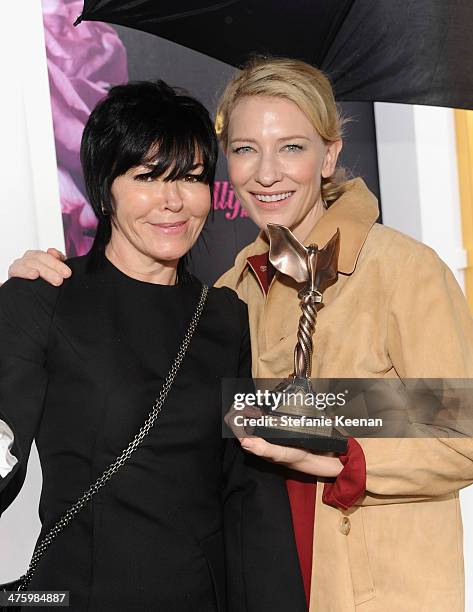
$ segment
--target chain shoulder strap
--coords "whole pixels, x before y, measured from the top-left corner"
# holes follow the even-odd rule
[[[197,326],[205,305],[209,289],[207,285],[203,285],[199,301],[192,319],[180,347],[150,412],[145,422],[133,439],[117,458],[66,512],[35,548],[28,570],[21,578],[22,583],[19,590],[24,590],[30,581],[36,569],[40,559],[55,538],[118,470],[128,459],[148,434],[162,410],[167,396],[176,377]]]

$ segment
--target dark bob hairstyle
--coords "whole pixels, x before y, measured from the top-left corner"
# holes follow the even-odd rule
[[[112,88],[108,94],[93,110],[84,129],[81,145],[81,161],[88,198],[98,220],[98,224],[92,250],[92,259],[97,261],[97,255],[102,254],[111,236],[114,207],[111,195],[111,187],[114,180],[132,168],[141,165],[152,165],[149,173],[151,177],[165,176],[166,181],[179,180],[191,172],[198,158],[203,164],[201,180],[210,186],[212,191],[218,153],[218,147],[214,127],[207,110],[199,101],[169,86],[161,80],[154,82],[133,82]]]

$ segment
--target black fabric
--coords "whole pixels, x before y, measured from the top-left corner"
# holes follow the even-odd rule
[[[0,584],[0,592],[11,591],[19,591],[22,586],[22,582],[20,578],[15,580],[7,583]],[[21,606],[7,605],[0,604],[0,612],[11,612],[15,610],[21,610]]]
[[[250,356],[246,308],[230,289],[211,289],[199,326],[155,428],[122,469],[56,539],[45,554],[28,588],[36,590],[70,590],[71,612],[135,611],[222,612],[305,610],[305,603],[284,482],[271,466],[243,454],[235,440],[222,441],[220,377],[250,376]],[[43,527],[40,538],[127,444],[145,420],[193,314],[202,285],[192,277],[175,286],[161,286],[130,279],[106,260],[102,268],[87,272],[87,257],[69,260],[74,274],[58,289],[40,281],[10,280],[0,288],[0,418],[8,423],[16,436],[12,452],[20,461],[5,479],[0,479],[0,512],[11,503],[22,486],[32,439],[37,440],[44,481],[39,509]]]
[[[327,72],[333,81],[338,99],[350,101],[381,101],[423,104],[473,109],[473,38],[470,31],[473,20],[473,3],[466,0],[404,0],[398,3],[391,0],[234,0],[204,3],[198,0],[161,1],[149,0],[85,0],[82,18],[88,20],[105,21],[146,31],[237,66],[241,65],[252,52],[299,58],[313,64]]]

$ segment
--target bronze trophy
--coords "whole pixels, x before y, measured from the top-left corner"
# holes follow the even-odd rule
[[[317,320],[317,308],[322,302],[324,289],[337,279],[340,234],[339,229],[321,250],[315,245],[303,246],[286,226],[268,224],[268,233],[270,240],[270,248],[269,259],[275,269],[304,285],[298,294],[302,313],[299,320],[296,344],[294,354],[294,371],[273,390],[293,400],[285,402],[275,409],[265,410],[273,417],[274,427],[256,427],[254,435],[264,438],[273,443],[319,451],[342,453],[346,452],[347,442],[333,427],[323,410],[314,408],[315,403],[306,401],[315,397],[316,393],[312,386],[311,377],[313,346],[313,335]]]

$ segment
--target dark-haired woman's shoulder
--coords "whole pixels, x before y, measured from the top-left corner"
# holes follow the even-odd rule
[[[240,299],[235,291],[225,286],[220,287],[212,287],[210,290],[210,297],[219,305],[219,309],[222,315],[226,320],[228,324],[237,329],[240,335],[248,326],[248,312],[247,305]]]
[[[221,286],[219,287],[215,286],[210,289],[211,294],[224,305],[228,308],[236,310],[234,312],[242,313],[244,317],[247,312],[247,306],[239,297],[236,291],[226,286]]]
[[[237,292],[227,286],[222,286],[217,283],[209,288],[208,305],[217,306],[222,316],[228,317],[238,326],[245,323],[248,317],[247,308],[246,304],[239,297]],[[187,282],[191,283],[196,288],[201,288],[203,284],[199,279],[192,274],[187,273]]]
[[[0,288],[0,317],[2,324],[2,330],[5,325],[13,328],[22,329],[38,341],[45,341],[59,296],[70,281],[66,279],[60,287],[52,285],[40,278],[33,280],[29,280],[15,277],[7,280]],[[73,272],[73,277],[77,278],[86,268],[86,257],[77,257],[67,261]]]
[[[49,325],[61,288],[51,285],[40,278],[33,280],[27,280],[20,278],[10,278],[0,288],[0,318],[3,324],[28,330],[33,335],[42,335]]]

